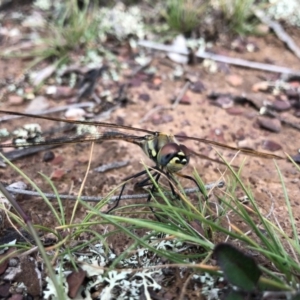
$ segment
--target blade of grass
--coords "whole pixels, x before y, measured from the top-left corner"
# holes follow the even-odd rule
[[[292,227],[293,235],[298,247],[299,247],[299,239],[298,232],[296,226],[295,219],[292,210],[291,205],[286,187],[284,181],[284,179],[276,161],[274,161],[276,168],[278,174],[281,182],[284,196],[286,204],[288,209],[289,219]]]
[[[6,190],[0,181],[0,189],[3,194],[7,199],[12,204],[14,208],[18,213],[23,218],[25,223],[37,246],[46,266],[50,277],[56,289],[60,299],[64,300],[65,298],[66,300],[65,295],[61,286],[56,279],[55,273],[54,273],[51,265],[44,248],[36,231],[30,219],[25,213],[23,210],[15,200]],[[6,158],[0,153],[0,156],[4,159]]]

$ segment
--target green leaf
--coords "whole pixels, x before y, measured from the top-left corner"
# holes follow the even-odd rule
[[[224,300],[243,300],[246,298],[242,296],[242,294],[237,291],[230,291],[230,294],[229,292],[226,296],[225,294]]]
[[[300,293],[296,293],[298,294],[293,295],[291,299],[292,300],[300,300]]]
[[[214,254],[220,267],[224,273],[225,278],[232,284],[240,288],[244,291],[251,291],[255,290],[259,279],[261,275],[261,271],[253,258],[245,254],[233,246],[225,243],[221,243],[216,246],[214,250]]]

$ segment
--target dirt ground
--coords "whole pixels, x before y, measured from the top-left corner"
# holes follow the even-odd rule
[[[240,141],[245,141],[259,151],[269,152],[263,146],[265,141],[272,141],[283,147],[272,153],[285,157],[285,153],[292,155],[298,154],[300,131],[283,124],[279,132],[274,132],[261,128],[258,123],[259,113],[254,107],[248,104],[234,104],[234,108],[226,109],[215,105],[208,97],[212,92],[219,93],[240,95],[244,93],[253,93],[253,85],[259,82],[279,78],[276,74],[226,65],[226,70],[212,74],[201,63],[185,66],[185,73],[202,82],[205,88],[200,94],[188,89],[182,102],[174,109],[154,110],[157,106],[170,107],[172,99],[179,94],[185,83],[184,77],[178,80],[170,79],[175,65],[161,54],[155,56],[152,65],[157,68],[157,77],[162,81],[156,90],[138,74],[131,81],[142,81],[129,87],[129,102],[112,112],[106,122],[128,125],[163,132],[205,138],[218,141],[236,147]],[[86,196],[104,196],[129,175],[142,170],[141,159],[152,165],[141,149],[134,145],[121,141],[109,141],[102,144],[96,144],[93,154],[91,168],[82,194]],[[45,192],[51,192],[51,189],[39,174],[40,172],[50,177],[56,169],[63,170],[64,175],[53,180],[60,194],[77,194],[85,174],[89,157],[90,144],[77,144],[63,146],[53,149],[56,159],[50,162],[43,162],[43,152],[15,161],[16,165],[20,168]],[[244,182],[251,187],[261,211],[266,215],[272,208],[282,228],[290,234],[291,230],[281,183],[273,160],[239,154],[232,163],[238,165],[245,159],[243,174]],[[272,33],[262,37],[248,37],[259,49],[253,53],[239,53],[229,49],[228,45],[219,43],[213,49],[223,55],[261,62],[271,62],[276,65],[294,68],[299,66],[299,61]],[[283,175],[295,218],[300,231],[299,204],[298,198],[300,185],[299,173],[288,159],[276,161]],[[188,175],[195,167],[205,183],[228,179],[227,175],[223,176],[224,166],[192,156],[190,164],[183,172]],[[53,219],[45,204],[38,198],[20,197],[20,204],[26,212],[30,214],[34,222],[42,222],[44,226],[53,225]],[[5,82],[13,80],[20,75],[28,63],[20,58],[9,59],[0,59],[0,81],[3,89]],[[195,143],[187,139],[184,143],[194,150],[216,158],[216,152],[210,145]],[[1,99],[0,109],[23,112],[28,104],[23,102],[19,105],[14,105],[9,101],[10,93]],[[23,179],[8,167],[0,169],[1,181],[8,184]],[[116,161],[129,161],[127,166],[102,173],[92,171],[96,167]],[[10,129],[29,122],[25,119],[2,123],[0,127]],[[62,99],[55,100],[48,98],[51,107],[67,104],[67,100]],[[300,31],[293,29],[290,34],[300,46]],[[271,100],[276,98],[269,93],[257,92],[257,96]],[[236,152],[220,150],[229,161]],[[293,109],[279,114],[292,119],[295,111]],[[71,213],[73,201],[66,201],[67,213]],[[134,193],[133,186],[129,184],[125,194]],[[4,41],[0,46],[0,52],[9,45]],[[239,84],[232,83],[232,76],[238,78]],[[153,112],[144,122],[140,122],[149,112]],[[43,128],[49,126],[49,122],[40,122]],[[80,219],[85,212],[81,210],[76,217]],[[149,100],[143,100],[143,95],[149,95]],[[51,116],[63,117],[63,112]],[[126,247],[118,241],[118,248]],[[126,205],[127,201],[123,201],[121,205]],[[191,182],[186,183],[190,188]],[[142,204],[144,199],[137,202]],[[127,203],[134,203],[132,199]],[[101,77],[98,82],[101,86]]]
[[[270,140],[279,144],[283,148],[273,153],[284,156],[284,152],[293,155],[297,153],[297,137],[299,132],[295,129],[283,125],[280,132],[276,133],[260,128],[257,122],[258,113],[252,106],[235,104],[236,112],[231,113],[213,104],[207,97],[211,92],[240,94],[245,93],[251,93],[253,84],[268,79],[275,75],[259,71],[239,68],[230,66],[230,75],[235,75],[242,79],[242,85],[233,88],[226,80],[229,75],[219,72],[215,74],[210,74],[200,65],[186,67],[187,72],[199,78],[204,85],[206,90],[200,94],[188,90],[185,95],[189,102],[188,104],[179,104],[175,109],[161,110],[155,113],[154,108],[158,106],[169,107],[172,99],[180,92],[184,84],[183,80],[176,81],[167,79],[167,75],[173,70],[161,63],[167,59],[156,59],[153,64],[164,79],[159,90],[148,89],[147,82],[137,87],[130,88],[130,94],[138,99],[137,95],[146,94],[150,96],[150,101],[137,100],[129,103],[113,112],[107,122],[118,123],[122,122],[127,125],[163,132],[205,138],[218,141],[236,147],[239,140],[245,140],[255,147],[255,150],[267,152],[262,146],[264,141]],[[42,162],[43,153],[18,160],[17,165],[23,170],[45,191],[49,191],[38,171],[50,176],[56,168],[63,169],[66,174],[55,182],[57,187],[61,193],[77,193],[86,170],[90,145],[78,144],[54,149],[55,156],[60,158],[51,163]],[[150,161],[138,147],[122,141],[111,141],[95,146],[92,162],[91,169],[115,161],[129,161],[128,166],[103,173],[90,172],[83,194],[87,196],[98,195],[105,196],[112,188],[126,177],[142,168],[140,161],[143,160],[151,165]],[[272,201],[267,191],[273,193],[275,208],[279,219],[284,225],[285,219],[282,213],[286,204],[282,194],[282,189],[273,160],[239,154],[240,159],[246,159],[243,174],[245,181],[252,186],[257,200],[263,211],[268,212]],[[297,64],[297,59],[272,36],[262,38],[251,37],[261,50],[252,54],[239,54],[238,56],[246,59],[263,61],[271,57],[277,65],[291,67]],[[183,169],[187,174],[195,167],[205,183],[220,180],[222,166],[192,156],[189,168]],[[292,164],[286,160],[277,161],[285,179],[291,201],[296,213],[298,205],[297,197],[299,186],[298,175]],[[26,63],[14,58],[14,61],[1,60],[1,80],[11,78],[20,73]],[[39,200],[26,199],[22,204],[26,210],[27,204],[31,212],[46,220],[44,210]],[[187,140],[184,143],[196,151],[216,157],[210,145],[201,144],[196,145]],[[1,180],[8,183],[17,180],[14,172],[8,168],[1,170]],[[24,111],[24,106],[12,106],[3,98],[0,109],[18,111]],[[21,124],[31,123],[23,119],[12,122],[5,123],[0,127],[15,128]],[[147,121],[139,123],[149,111],[154,111]],[[227,160],[233,156],[234,152],[223,151]],[[237,53],[225,50],[230,55],[236,57]],[[50,103],[54,106],[58,102],[49,99]],[[241,160],[237,159],[233,163],[238,165]],[[63,117],[63,114],[55,114],[56,117]],[[267,93],[261,96],[268,98]],[[63,100],[58,105],[65,104]],[[47,127],[41,122],[43,128]]]

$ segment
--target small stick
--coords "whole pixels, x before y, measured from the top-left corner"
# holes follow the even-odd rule
[[[263,11],[259,10],[253,10],[253,12],[258,19],[272,29],[277,36],[282,42],[286,44],[286,45],[294,54],[296,56],[300,59],[300,48],[296,45],[294,41],[282,27],[278,22],[274,21],[267,17]]]
[[[191,83],[189,82],[191,81],[187,81],[180,92],[176,99],[171,107],[173,109],[175,109],[179,103],[189,87]]]
[[[11,161],[17,160],[17,159],[34,154],[38,152],[47,150],[52,149],[59,146],[59,144],[54,144],[52,145],[42,145],[29,148],[19,149],[13,150],[9,152],[4,154],[5,157]],[[0,162],[3,162],[2,158],[0,158]]]
[[[139,121],[139,123],[143,123],[147,121],[152,114],[161,110],[165,110],[169,109],[163,106],[157,106],[155,107],[146,113],[143,118]]]
[[[291,74],[296,76],[300,76],[300,71],[295,71],[289,68],[268,64],[250,61],[237,58],[228,57],[223,55],[219,55],[199,50],[196,54],[197,57],[204,59],[209,59],[234,65],[238,66],[243,67],[262,70],[264,71],[280,73]],[[189,55],[188,51],[176,48],[175,47],[157,43],[150,41],[144,40],[140,40],[138,43],[139,46],[150,48],[161,51],[169,52],[173,52],[185,55]]]
[[[128,165],[129,161],[117,161],[115,162],[114,162],[102,165],[101,166],[94,169],[92,169],[96,172],[103,173],[108,171],[108,170],[121,168]]]
[[[148,120],[150,116],[156,112],[160,111],[161,110],[171,110],[175,109],[184,95],[186,91],[189,87],[191,82],[187,81],[176,98],[173,104],[169,106],[158,106],[147,112],[143,118],[138,122],[141,123],[142,123]]]
[[[37,192],[14,188],[10,187],[6,187],[6,190],[12,193],[27,195],[32,196],[39,196],[41,195]],[[149,194],[136,194],[132,195],[123,195],[120,200],[135,199],[147,198]],[[107,197],[82,196],[80,199],[83,201],[90,202],[99,202]],[[217,181],[219,182],[212,183],[205,185],[205,189],[209,190],[216,187],[221,188],[225,185],[224,181]],[[65,199],[70,200],[77,200],[79,196],[67,195],[59,195],[60,199],[65,200]],[[197,188],[188,188],[183,190],[187,194],[198,192],[200,190]],[[57,194],[45,193],[43,194],[49,199],[57,199]],[[114,196],[110,198],[111,203],[112,202],[116,201],[119,197],[120,196]]]

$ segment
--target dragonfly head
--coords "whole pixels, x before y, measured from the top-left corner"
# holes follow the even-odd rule
[[[162,166],[166,168],[170,173],[174,173],[179,171],[186,166],[189,162],[190,153],[189,149],[185,146],[180,144],[174,143],[168,143],[161,148],[157,155],[157,163]]]

